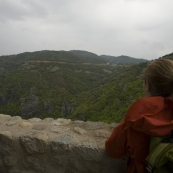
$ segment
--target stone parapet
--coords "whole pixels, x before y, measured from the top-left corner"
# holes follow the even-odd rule
[[[0,173],[71,173],[121,173],[126,172],[126,158],[117,159],[113,159],[107,156],[104,147],[105,140],[111,133],[116,124],[108,124],[101,122],[96,122],[72,121],[69,119],[64,119],[60,118],[58,119],[46,118],[43,120],[36,118],[25,120],[18,116],[10,117],[12,116],[0,114]]]

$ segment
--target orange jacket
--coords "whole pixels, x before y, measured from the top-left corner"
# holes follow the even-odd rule
[[[146,173],[146,164],[145,160],[149,152],[150,136],[166,136],[171,134],[171,130],[173,130],[173,100],[163,98],[163,97],[158,96],[154,97],[143,98],[138,100],[134,103],[130,107],[127,112],[125,118],[113,131],[110,137],[106,140],[105,145],[106,150],[110,157],[119,158],[126,154],[129,155],[130,161],[127,172],[131,173],[134,164],[136,168],[136,173]]]

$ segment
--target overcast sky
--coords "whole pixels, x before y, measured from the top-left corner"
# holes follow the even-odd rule
[[[142,58],[151,60],[173,52],[173,0],[0,0],[0,55],[7,55],[16,54],[24,52],[30,52],[42,50],[84,50],[95,53],[98,55],[103,55],[101,54],[116,56],[125,55],[137,58]]]

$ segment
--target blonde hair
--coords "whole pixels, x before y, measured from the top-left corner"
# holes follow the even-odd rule
[[[157,96],[168,97],[173,95],[173,61],[168,59],[159,59],[151,62],[146,69],[144,73],[144,77],[146,81],[147,80],[149,84],[151,96]]]

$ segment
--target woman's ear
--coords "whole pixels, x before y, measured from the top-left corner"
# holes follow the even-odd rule
[[[145,96],[150,97],[151,95],[151,85],[150,84],[146,79],[144,85],[144,90]]]
[[[146,82],[146,87],[147,91],[150,91],[150,84],[147,80]]]

